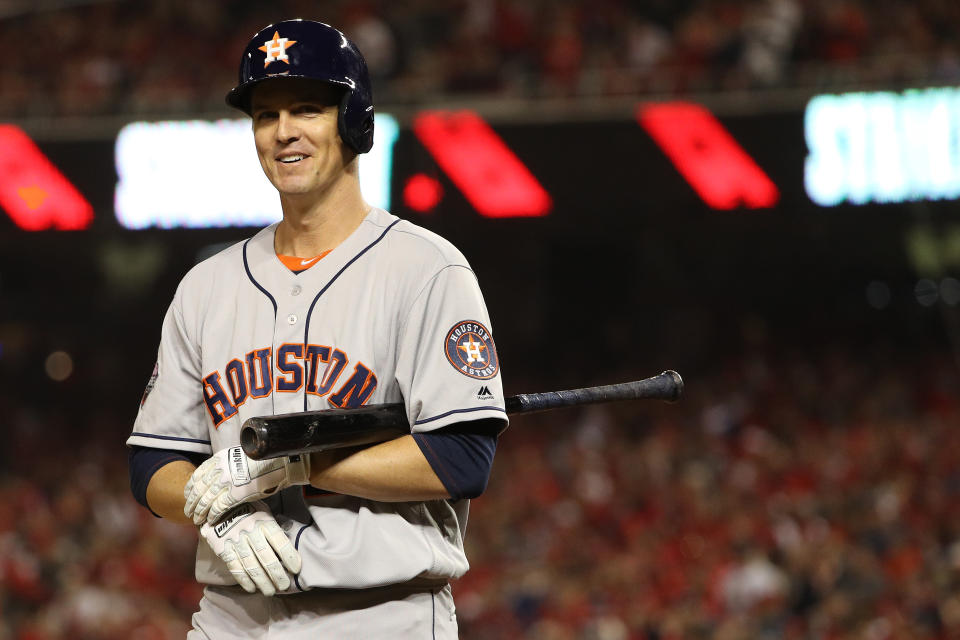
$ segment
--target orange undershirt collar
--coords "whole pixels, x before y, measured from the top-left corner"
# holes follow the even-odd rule
[[[311,267],[328,254],[331,250],[327,250],[311,258],[302,258],[293,256],[277,254],[277,256],[284,265],[293,272],[299,272],[307,269]]]

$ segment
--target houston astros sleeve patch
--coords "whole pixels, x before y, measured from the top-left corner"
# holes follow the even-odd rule
[[[488,379],[494,377],[498,372],[499,364],[495,346],[491,335],[484,325],[472,320],[466,320],[458,323],[451,328],[446,337],[444,347],[446,356],[451,365],[466,376],[478,379]]]

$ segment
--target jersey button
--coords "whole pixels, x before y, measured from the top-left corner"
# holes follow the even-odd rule
[[[297,320],[297,316],[295,314],[291,314],[287,316],[287,320],[288,324],[292,325],[296,324]]]
[[[302,290],[301,286],[299,285],[294,285],[291,290],[291,295],[296,296],[300,294]]]

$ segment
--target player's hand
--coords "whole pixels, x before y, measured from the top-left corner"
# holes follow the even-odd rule
[[[282,591],[290,587],[290,579],[286,572],[298,574],[302,564],[300,555],[277,523],[268,507],[261,500],[242,504],[227,513],[222,521],[214,526],[206,522],[200,529],[200,534],[223,561],[240,586],[250,593],[260,590],[265,596],[273,596],[278,590]]]
[[[194,472],[184,487],[185,506],[184,514],[198,526],[204,522],[216,523],[223,514],[239,503],[261,499],[292,485],[309,483],[310,473],[310,455],[288,456],[260,461],[248,458],[240,446],[222,449],[201,464]]]

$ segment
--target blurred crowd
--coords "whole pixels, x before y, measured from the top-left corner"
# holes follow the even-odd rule
[[[473,0],[416,0],[408,3],[383,0],[279,0],[268,3],[240,0],[222,2],[102,0],[65,2],[51,0],[0,4],[0,39],[10,46],[0,70],[0,117],[188,113],[223,111],[223,95],[235,82],[238,57],[251,35],[270,23],[293,16],[321,20],[344,29],[369,59],[378,104],[417,104],[457,96],[522,97],[580,97],[667,94],[765,87],[895,86],[901,83],[952,83],[960,79],[960,49],[954,36],[960,26],[960,5],[952,0]]]
[[[566,640],[795,639],[938,639],[960,637],[960,440],[956,368],[941,358],[888,360],[835,352],[773,359],[746,358],[711,376],[687,380],[688,394],[678,405],[644,411],[624,405],[585,410],[568,425],[568,413],[516,419],[498,454],[494,483],[473,508],[468,539],[474,568],[455,588],[465,637]]]
[[[66,409],[27,407],[5,404],[8,430],[0,466],[0,640],[168,640],[184,638],[203,589],[192,578],[197,536],[194,531],[154,517],[131,498],[122,433],[123,423],[101,423],[97,429]]]
[[[960,441],[957,367],[944,355],[823,350],[819,352],[741,356],[710,372],[688,377],[686,395],[678,404],[622,404],[517,417],[502,438],[488,491],[473,503],[466,541],[473,569],[454,585],[462,638],[506,640],[853,639],[955,638],[960,634]],[[191,577],[196,533],[154,518],[129,496],[122,439],[127,426],[94,419],[70,443],[51,436],[67,426],[56,408],[10,411],[0,480],[0,640],[183,638],[201,592]]]

